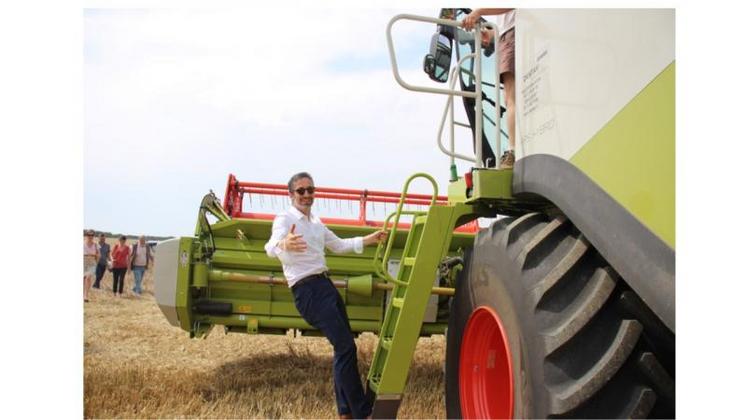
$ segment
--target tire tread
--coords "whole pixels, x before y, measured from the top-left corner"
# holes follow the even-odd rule
[[[616,283],[608,268],[598,268],[574,301],[564,312],[558,323],[552,328],[541,332],[544,338],[545,354],[549,355],[571,339],[594,318],[597,313],[607,301],[615,287]]]
[[[551,406],[550,410],[551,414],[563,414],[576,408],[596,393],[615,374],[627,359],[638,339],[642,330],[641,324],[634,320],[624,320],[620,325],[613,341],[599,360],[582,377],[569,383],[564,383],[559,386],[551,387],[550,394]]]

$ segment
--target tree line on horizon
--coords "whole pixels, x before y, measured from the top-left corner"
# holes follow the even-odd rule
[[[102,233],[107,237],[111,237],[118,238],[123,235],[128,239],[137,240],[140,235],[134,235],[118,233],[114,233],[107,231],[103,231],[95,229],[92,229],[97,237]],[[147,242],[148,241],[161,241],[174,238],[171,236],[158,236],[144,235]],[[87,230],[91,229],[84,229],[84,235]]]

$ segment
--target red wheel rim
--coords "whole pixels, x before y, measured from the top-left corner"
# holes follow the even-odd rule
[[[484,306],[475,309],[467,322],[461,344],[459,372],[459,387],[462,416],[466,418],[494,419],[499,418],[512,418],[514,402],[513,391],[513,377],[511,355],[506,334],[499,317],[495,311]]]

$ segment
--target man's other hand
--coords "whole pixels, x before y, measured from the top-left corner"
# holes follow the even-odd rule
[[[302,239],[303,235],[295,234],[295,224],[293,224],[289,232],[278,244],[281,249],[285,251],[298,252],[305,252],[307,249],[307,243]]]
[[[364,246],[376,244],[386,240],[388,236],[388,232],[381,230],[368,235],[363,238],[363,242]]]
[[[495,33],[494,30],[490,29],[486,29],[481,31],[481,43],[483,47],[486,47],[491,44],[494,40]]]

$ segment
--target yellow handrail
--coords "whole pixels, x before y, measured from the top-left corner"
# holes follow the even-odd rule
[[[438,185],[433,177],[424,173],[416,173],[408,178],[405,183],[396,211],[388,216],[384,223],[384,230],[386,231],[393,215],[395,219],[391,227],[386,244],[386,248],[380,265],[376,263],[380,259],[381,251],[384,247],[383,242],[378,244],[374,259],[374,264],[377,275],[385,280],[406,287],[407,283],[392,277],[388,272],[387,267],[397,231],[397,227],[402,214],[407,214],[417,216],[427,214],[425,211],[402,211],[410,184],[415,178],[425,178],[430,181],[433,187],[433,193],[430,206],[435,205],[438,193]]]

